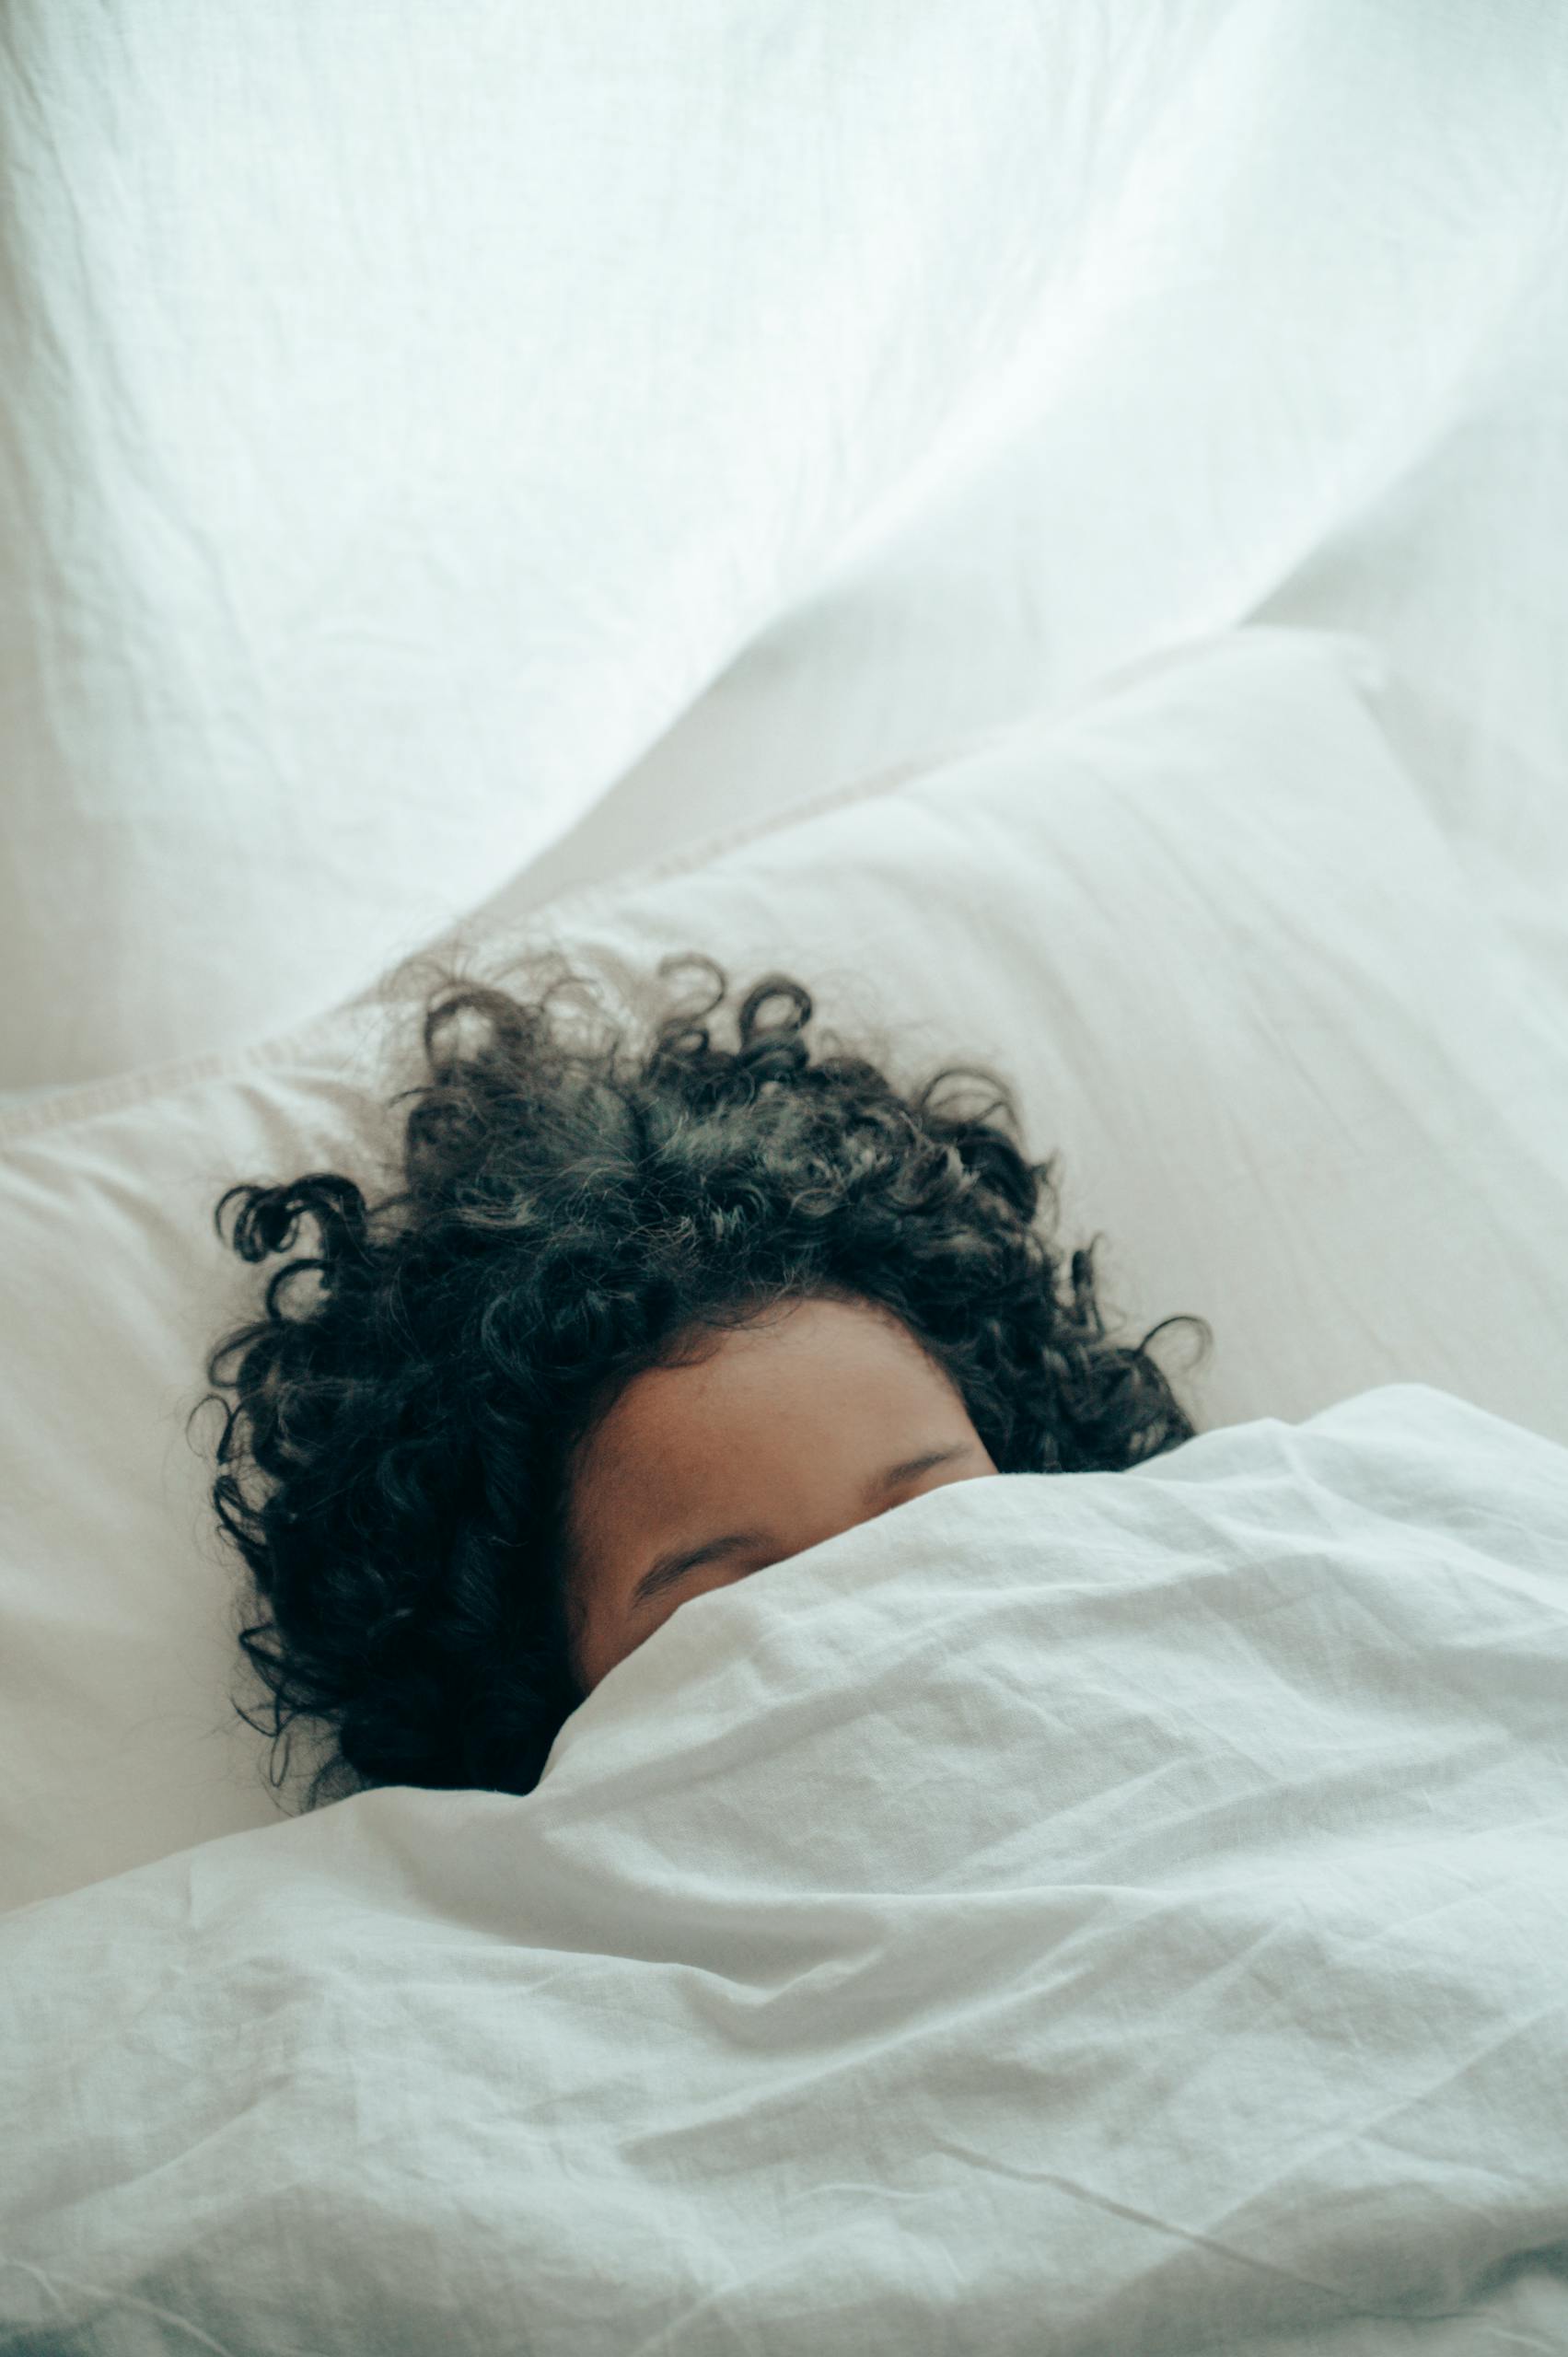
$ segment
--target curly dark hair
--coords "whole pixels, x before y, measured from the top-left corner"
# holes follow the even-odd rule
[[[557,997],[597,986],[554,954],[525,998],[440,963],[421,1011],[424,1068],[403,1128],[392,1193],[376,1202],[335,1171],[228,1188],[214,1210],[217,1235],[248,1262],[288,1251],[307,1213],[319,1231],[317,1256],[291,1259],[265,1285],[264,1314],[227,1335],[206,1361],[207,1381],[236,1396],[216,1449],[213,1505],[250,1573],[239,1643],[270,1694],[270,1724],[232,1707],[276,1748],[296,1720],[319,1723],[336,1741],[305,1803],[382,1784],[532,1791],[561,1724],[585,1697],[569,1643],[566,1530],[570,1463],[633,1376],[782,1305],[809,1297],[864,1301],[891,1311],[953,1381],[999,1473],[1122,1469],[1180,1444],[1195,1432],[1147,1349],[1107,1340],[1088,1248],[1072,1252],[1069,1293],[1059,1299],[1054,1167],[1024,1157],[1011,1091],[988,1069],[947,1065],[911,1094],[830,1036],[808,1047],[814,1000],[799,981],[769,972],[743,995],[729,1048],[708,1027],[729,986],[714,960],[691,952],[656,969],[705,968],[713,994],[694,1011],[666,1007],[640,1055],[613,1026],[608,1038],[575,1038],[554,1019]],[[309,1307],[285,1309],[280,1297],[309,1271],[320,1279]],[[982,1110],[940,1092],[968,1081],[990,1094]],[[457,1036],[465,1014],[484,1028],[467,1049]],[[265,1477],[251,1498],[238,1474]],[[229,1239],[223,1213],[241,1201]]]

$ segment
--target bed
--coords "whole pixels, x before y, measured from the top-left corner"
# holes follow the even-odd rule
[[[488,13],[464,67],[406,12],[396,41],[292,9],[218,38],[158,6],[115,19],[137,72],[111,72],[75,5],[16,14],[3,104],[10,209],[13,755],[0,1144],[0,2345],[30,2353],[845,2351],[1369,2357],[1568,2347],[1563,1954],[1568,1917],[1568,716],[1561,668],[1563,34],[1549,13],[1109,10],[1098,19],[872,8],[572,33],[552,12]],[[670,951],[802,973],[830,1025],[911,1073],[965,1057],[1002,1070],[1129,1332],[1193,1311],[1214,1330],[1210,1359],[1169,1361],[1199,1437],[1132,1474],[967,1481],[681,1608],[566,1724],[536,1793],[367,1791],[308,1814],[238,1715],[233,1565],[212,1527],[202,1356],[256,1294],[210,1224],[235,1178],[388,1170],[428,949],[494,961],[553,946],[622,991]],[[540,274],[487,346],[508,246],[459,240],[478,371],[444,414],[381,275],[365,346],[390,389],[351,490],[268,508],[290,409],[211,408],[269,349],[294,203],[317,204],[293,412],[348,421],[366,385],[320,341],[373,186],[399,204],[411,145],[507,69],[514,112],[472,99],[473,179],[392,223],[430,277],[525,150]],[[225,174],[223,125],[370,75],[363,113],[300,110],[297,183]],[[207,305],[240,239],[255,294],[172,409],[181,304]],[[622,273],[579,345],[560,337],[571,290],[598,254]],[[527,437],[497,424],[548,344],[562,368]],[[777,355],[810,318],[815,397],[780,400]],[[66,128],[102,117],[121,169],[74,173]],[[76,362],[64,424],[45,401],[43,319]],[[532,447],[553,459],[530,540],[519,523]],[[415,448],[424,505],[400,506],[397,459]],[[763,218],[789,151],[789,235]],[[100,503],[89,559],[64,519]]]

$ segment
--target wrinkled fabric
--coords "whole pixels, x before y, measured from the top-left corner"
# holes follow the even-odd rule
[[[1568,527],[1567,14],[1539,2],[1495,12],[1423,0],[1104,0],[1091,10],[1026,0],[713,0],[677,8],[508,0],[201,10],[183,0],[9,0],[0,22],[0,1091],[63,1086],[263,1039],[309,1018],[516,877],[534,900],[1077,694],[1123,662],[1249,618],[1361,631],[1388,656],[1410,760],[1474,880],[1568,999],[1561,554]]]
[[[1098,2357],[1226,2351],[1460,2357],[1568,2345],[1568,1450],[1425,1385],[1377,1387],[1295,1425],[1270,1417],[1212,1433],[1124,1474],[1000,1476],[943,1489],[679,1608],[566,1722],[533,1794],[367,1793],[283,1827],[235,1835],[0,1920],[0,2107],[13,2166],[0,2193],[0,2347],[122,2357],[189,2347],[388,2357],[714,2357],[764,2351]]]

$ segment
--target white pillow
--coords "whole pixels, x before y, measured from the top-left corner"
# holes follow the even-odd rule
[[[1508,1024],[1492,935],[1367,707],[1377,668],[1365,649],[1333,636],[1253,630],[1191,645],[937,767],[590,893],[470,941],[488,970],[515,950],[555,944],[626,981],[672,949],[710,951],[740,986],[777,966],[809,984],[824,1026],[889,1056],[906,1085],[953,1061],[981,1060],[1015,1084],[1031,1153],[1058,1152],[1063,1246],[1101,1235],[1101,1304],[1130,1341],[1180,1311],[1210,1320],[1214,1355],[1190,1376],[1188,1329],[1154,1344],[1200,1428],[1269,1415],[1292,1420],[1386,1382],[1421,1381],[1568,1443],[1568,1051]],[[383,1100],[415,1078],[412,982],[402,977],[287,1039],[134,1077],[0,1119],[0,1295],[13,1384],[0,1438],[0,1827],[6,1904],[45,1896],[274,1817],[265,1741],[233,1715],[229,1691],[255,1701],[235,1640],[238,1562],[219,1543],[209,1504],[215,1407],[185,1435],[208,1349],[252,1306],[268,1274],[234,1260],[213,1233],[212,1206],[229,1183],[338,1167],[377,1189],[401,1119]]]

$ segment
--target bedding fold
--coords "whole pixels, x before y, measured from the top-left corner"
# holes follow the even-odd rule
[[[763,2348],[1124,2357],[1131,2351],[1473,2352],[1568,2342],[1568,1450],[1425,1385],[1367,1391],[1307,1420],[1223,1426],[1124,1474],[994,1477],[948,1486],[681,1608],[567,1720],[534,1793],[372,1791],[278,1827],[236,1834],[0,1919],[0,2114],[24,2166],[0,2193],[0,2347],[134,2356],[209,2336],[226,2346],[660,2357]]]

